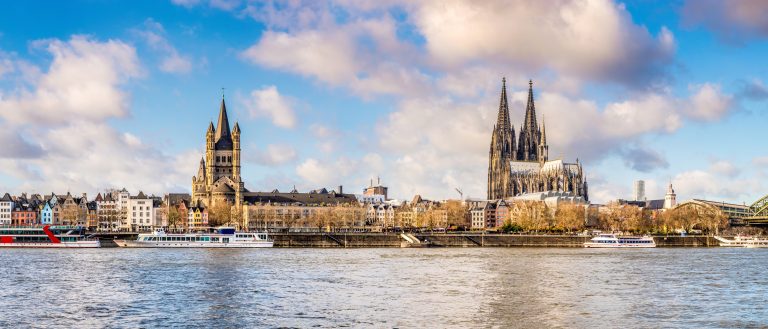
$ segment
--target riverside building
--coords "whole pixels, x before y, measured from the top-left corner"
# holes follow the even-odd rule
[[[505,79],[503,79],[497,121],[493,129],[489,152],[488,185],[487,199],[492,200],[503,199],[528,193],[553,191],[558,192],[570,192],[588,201],[587,185],[582,166],[577,159],[575,163],[569,163],[559,159],[551,161],[548,157],[548,147],[544,122],[538,124],[535,109],[532,84],[529,80],[528,98],[524,120],[518,137],[516,139],[514,128],[510,121]]]
[[[192,193],[188,208],[185,203],[185,211],[200,211],[199,216],[186,217],[186,226],[205,226],[204,212],[200,209],[218,209],[220,204],[229,207],[231,215],[229,225],[252,229],[274,228],[279,229],[318,227],[341,223],[350,226],[361,226],[365,224],[366,208],[359,204],[355,195],[343,193],[342,187],[330,191],[324,188],[302,193],[294,189],[289,192],[251,192],[244,187],[244,181],[241,177],[241,130],[237,121],[230,130],[229,120],[225,102],[223,97],[220,104],[217,124],[209,123],[206,133],[206,153],[200,161],[197,175],[192,177]],[[386,200],[386,186],[370,186],[370,196],[383,195]]]

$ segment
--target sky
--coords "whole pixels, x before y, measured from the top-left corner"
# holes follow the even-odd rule
[[[513,126],[520,130],[529,79],[533,80],[537,114],[546,122],[550,157],[583,162],[592,203],[631,197],[633,180],[645,179],[648,199],[662,198],[670,181],[681,200],[696,198],[750,204],[768,193],[768,151],[761,141],[767,140],[768,70],[768,1],[487,1],[457,0],[433,1],[301,1],[191,0],[114,2],[92,1],[25,1],[5,4],[0,14],[0,190],[12,193],[95,193],[110,188],[127,188],[134,193],[189,192],[204,148],[206,127],[216,119],[223,94],[232,124],[237,120],[242,130],[242,175],[249,191],[304,190],[343,185],[346,193],[359,193],[378,176],[394,198],[409,199],[418,194],[431,199],[466,197],[485,198],[491,130],[497,114],[502,77],[506,77]]]

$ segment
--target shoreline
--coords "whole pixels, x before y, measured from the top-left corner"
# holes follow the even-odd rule
[[[501,248],[530,247],[583,248],[583,243],[590,240],[592,236],[556,235],[525,235],[503,234],[433,234],[411,233],[404,235],[397,233],[270,233],[275,248],[405,248],[434,247],[457,248],[482,248],[486,247]],[[653,236],[657,247],[719,247],[719,242],[711,236]],[[111,238],[102,237],[102,248],[117,247]]]

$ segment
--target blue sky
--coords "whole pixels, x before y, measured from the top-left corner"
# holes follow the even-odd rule
[[[649,198],[660,198],[671,180],[681,199],[698,198],[750,203],[767,193],[768,152],[759,143],[765,139],[768,70],[762,64],[768,52],[768,6],[758,2],[685,1],[669,2],[568,1],[548,3],[513,1],[407,1],[259,2],[231,0],[175,0],[116,3],[101,1],[39,2],[12,3],[0,12],[0,132],[0,189],[14,193],[95,192],[116,186],[153,193],[188,191],[202,153],[206,124],[216,118],[223,87],[231,121],[238,121],[243,131],[243,177],[250,190],[303,190],[344,185],[346,191],[359,191],[378,175],[394,197],[408,199],[417,193],[435,199],[458,197],[453,188],[460,187],[469,197],[485,196],[488,144],[497,109],[501,76],[507,76],[514,127],[520,127],[528,78],[533,79],[538,113],[546,117],[551,156],[584,162],[593,202],[630,197],[632,180],[646,179]]]

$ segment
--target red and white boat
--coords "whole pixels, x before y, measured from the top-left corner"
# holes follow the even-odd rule
[[[0,248],[100,248],[100,240],[88,238],[84,235],[84,228],[77,226],[54,226],[47,225],[43,226],[0,226]]]

